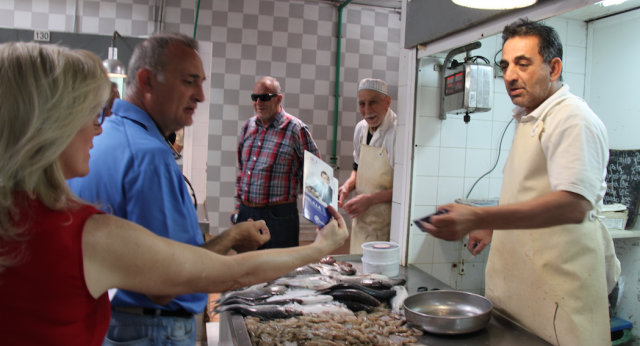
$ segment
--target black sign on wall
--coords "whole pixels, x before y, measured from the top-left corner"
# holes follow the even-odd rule
[[[629,217],[625,229],[629,229],[633,227],[637,219],[640,193],[640,150],[612,150],[610,152],[610,158],[607,167],[607,177],[606,175],[607,191],[604,200],[604,204],[610,204],[619,203],[627,206]]]

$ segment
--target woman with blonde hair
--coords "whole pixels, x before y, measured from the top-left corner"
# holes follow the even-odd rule
[[[309,246],[251,252],[229,257],[159,237],[137,225],[103,213],[75,197],[66,184],[66,179],[88,175],[89,150],[94,136],[99,135],[104,117],[103,107],[109,95],[110,83],[99,59],[90,52],[34,43],[7,43],[0,46],[0,189],[0,315],[5,317],[0,325],[2,342],[11,345],[101,345],[109,323],[110,306],[106,291],[111,288],[126,289],[150,295],[165,296],[201,292],[221,292],[274,279],[302,265],[319,260],[341,245],[348,235],[343,219],[334,209],[330,209],[335,220],[319,231],[315,242]],[[263,221],[243,223],[240,227],[268,232]]]

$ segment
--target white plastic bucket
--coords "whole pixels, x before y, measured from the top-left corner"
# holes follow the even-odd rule
[[[392,242],[378,241],[373,242],[368,242],[361,245],[363,251],[363,255],[362,260],[370,263],[374,263],[385,264],[399,262],[400,260],[400,246],[397,244]]]
[[[394,277],[399,275],[399,271],[400,261],[393,262],[389,263],[373,263],[363,260],[363,270],[365,274],[380,274],[385,275],[389,277]]]

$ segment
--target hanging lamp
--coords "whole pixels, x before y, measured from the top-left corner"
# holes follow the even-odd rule
[[[536,0],[451,0],[456,4],[460,6],[478,9],[493,10],[503,10],[521,8],[533,5],[538,1]]]
[[[126,78],[126,66],[121,61],[117,60],[116,36],[123,37],[116,31],[114,31],[111,46],[108,50],[108,59],[103,60],[103,65],[107,71],[108,76],[112,78]]]

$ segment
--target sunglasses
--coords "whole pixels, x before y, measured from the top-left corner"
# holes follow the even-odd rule
[[[103,109],[97,116],[97,124],[95,121],[93,125],[100,126],[103,124],[106,117],[107,109],[108,111],[109,107],[108,105],[105,105]]]
[[[255,103],[258,99],[263,102],[267,102],[271,100],[273,98],[279,95],[278,93],[273,93],[275,94],[251,94],[251,100]]]

